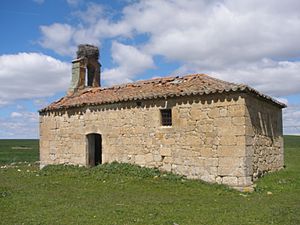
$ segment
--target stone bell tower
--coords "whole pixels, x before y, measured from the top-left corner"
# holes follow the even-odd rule
[[[86,87],[100,87],[100,71],[101,65],[98,61],[99,57],[99,49],[95,46],[87,44],[82,44],[78,46],[77,54],[77,58],[76,59],[72,61],[72,79],[71,84],[68,91],[68,94],[72,94],[78,90],[83,89]]]

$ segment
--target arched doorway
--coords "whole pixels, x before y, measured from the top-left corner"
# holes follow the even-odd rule
[[[88,159],[87,161],[89,166],[95,166],[102,163],[102,139],[101,135],[96,133],[91,133],[93,134],[89,134],[86,136],[87,142],[87,155]]]

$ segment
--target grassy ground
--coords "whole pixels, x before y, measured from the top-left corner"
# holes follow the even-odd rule
[[[36,161],[39,159],[39,145],[38,140],[0,140],[0,164],[4,164],[16,162],[25,161],[29,162]]]
[[[252,224],[259,225],[280,224],[287,225],[291,224],[300,225],[300,137],[286,136],[286,169],[276,173],[269,174],[258,181],[256,191],[250,194],[241,193],[218,185],[209,185],[199,181],[192,181],[170,174],[161,174],[157,170],[142,168],[125,164],[118,164],[102,165],[91,169],[67,166],[50,166],[40,171],[37,164],[31,163],[1,166],[0,173],[0,224],[101,224],[112,225],[139,224],[143,225],[154,224],[178,225],[193,224],[224,224],[229,225]],[[0,151],[4,151],[2,146]]]

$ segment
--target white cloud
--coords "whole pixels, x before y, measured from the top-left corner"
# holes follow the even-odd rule
[[[80,22],[76,26],[72,26],[68,24],[55,23],[51,25],[47,26],[40,26],[40,30],[42,34],[42,37],[40,43],[42,47],[50,49],[61,55],[74,56],[76,49],[77,45],[85,43],[92,44],[96,45],[100,47],[102,39],[107,38],[114,37],[122,35],[128,37],[131,32],[131,26],[125,22],[115,23],[108,18],[110,18],[109,14],[103,6],[99,4],[91,3],[87,3],[86,10],[73,12],[72,15],[76,17]],[[72,1],[68,4],[73,4]]]
[[[11,112],[11,116],[10,114],[11,118],[23,117],[22,116],[22,114],[18,112]]]
[[[42,45],[64,55],[74,55],[76,45],[80,43],[90,43],[100,46],[103,39],[123,37],[133,40],[137,35],[142,34],[147,36],[142,45],[121,47],[120,41],[112,45],[112,58],[116,61],[120,52],[126,53],[125,59],[135,51],[127,49],[137,49],[140,54],[148,57],[160,55],[167,60],[178,62],[183,66],[176,71],[209,72],[227,80],[246,83],[264,92],[277,96],[282,96],[295,93],[300,93],[300,89],[297,85],[300,75],[298,74],[299,68],[300,36],[300,2],[296,0],[289,0],[285,1],[273,0],[260,1],[256,0],[224,0],[220,1],[192,0],[188,1],[176,0],[168,0],[146,1],[131,1],[115,18],[113,13],[98,4],[88,4],[85,10],[76,13],[81,22],[77,25],[60,24],[56,23],[49,26],[41,26],[43,36]],[[105,79],[123,77],[118,81],[128,81],[135,78],[137,74],[153,66],[152,62],[139,66],[134,61],[126,62],[117,61],[117,67],[104,70]]]
[[[75,31],[73,27],[67,24],[63,24],[55,23],[49,26],[41,26],[40,28],[43,35],[42,39],[39,43],[45,48],[53,49],[53,50],[62,55],[72,55],[75,53],[76,49],[72,41],[72,38],[75,33]]]
[[[98,20],[102,18],[105,12],[105,10],[103,6],[98,4],[89,2],[87,6],[87,7],[86,11],[77,11],[73,13],[73,15],[79,17],[77,18],[86,24],[95,24]]]
[[[49,56],[37,53],[21,53],[14,55],[0,55],[0,105],[21,99],[26,99],[46,97],[51,96],[58,92],[67,90],[68,85],[70,80],[71,68],[69,64],[60,61]]]
[[[279,62],[274,61],[270,60],[262,60],[262,61],[246,64],[242,66],[237,68],[237,66],[222,69],[217,72],[218,77],[228,80],[245,83],[250,85],[262,92],[274,96],[283,96],[300,93],[300,86],[299,88],[300,80],[300,62],[279,61]]]
[[[117,42],[113,42],[112,47],[112,57],[114,62],[118,65],[116,68],[104,70],[102,77],[105,82],[109,85],[120,83],[129,82],[133,80],[137,75],[147,69],[154,67],[154,63],[151,56],[147,55],[143,53],[138,49],[132,46],[122,44]]]
[[[36,113],[25,111],[19,112],[12,112],[10,117],[8,118],[0,117],[0,139],[3,138],[8,138],[10,137],[15,139],[18,138],[37,138],[38,132],[38,114]]]
[[[300,62],[280,61],[276,61],[268,59],[263,59],[256,62],[231,64],[226,67],[222,68],[212,69],[205,69],[201,66],[196,64],[186,64],[177,70],[176,73],[182,74],[199,72],[200,71],[209,74],[218,78],[232,82],[239,83],[243,83],[251,86],[262,92],[276,97],[283,96],[300,93]]]
[[[261,2],[253,1],[215,1],[191,1],[187,2],[178,0],[171,0],[167,1],[142,1],[139,3],[128,7],[124,11],[125,14],[123,22],[131,24],[132,28],[141,33],[149,33],[150,39],[146,46],[146,50],[154,54],[164,55],[170,59],[177,60],[186,63],[194,62],[206,68],[211,67],[221,67],[244,61],[248,62],[263,58],[271,58],[276,57],[285,58],[298,55],[299,47],[295,48],[295,44],[299,43],[300,35],[300,30],[296,28],[300,26],[300,18],[296,16],[300,9],[298,1],[291,2],[291,7],[283,13],[277,13],[285,3],[277,4],[277,11],[269,6],[277,1],[265,1]]]
[[[283,110],[284,129],[284,134],[296,134],[300,135],[300,104],[289,104],[287,108]]]
[[[1,107],[8,104],[9,102],[4,100],[0,98],[0,107]]]

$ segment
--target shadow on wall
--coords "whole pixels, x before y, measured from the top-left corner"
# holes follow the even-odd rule
[[[178,97],[162,98],[158,98],[143,100],[133,100],[124,102],[103,104],[99,105],[90,105],[84,104],[80,107],[76,107],[66,109],[62,109],[59,111],[49,112],[45,112],[41,114],[48,115],[54,113],[55,116],[60,116],[66,113],[70,117],[76,115],[81,115],[85,114],[87,110],[94,112],[112,110],[118,110],[138,108],[151,108],[155,107],[160,108],[170,108],[175,106],[175,104],[182,105],[186,105],[194,103],[199,103],[200,101],[202,105],[209,105],[218,102],[225,102],[238,101],[239,97],[238,93],[230,93],[222,94],[216,93],[218,94],[202,95],[182,96]]]
[[[258,134],[272,138],[272,139],[277,137],[282,136],[282,109],[277,106],[273,104],[268,103],[264,101],[261,101],[252,97],[250,98],[246,98],[246,103],[248,110],[252,126],[254,130],[254,134]]]

